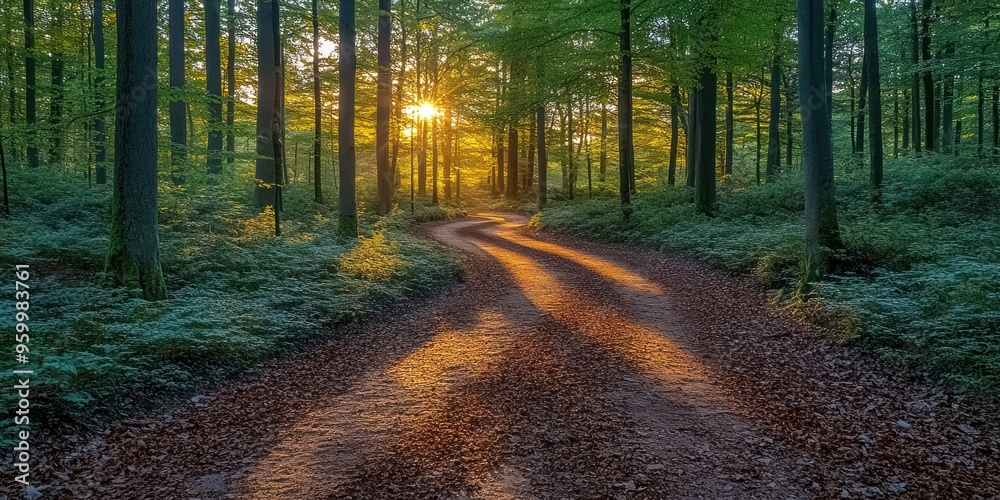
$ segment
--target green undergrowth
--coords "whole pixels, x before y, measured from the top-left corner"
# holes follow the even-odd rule
[[[844,331],[846,340],[863,345],[888,359],[930,372],[965,392],[991,398],[1000,397],[1000,212],[1000,168],[976,158],[953,159],[934,155],[919,159],[888,159],[880,202],[868,185],[866,169],[838,164],[838,211],[846,250],[836,256],[835,275],[816,286],[813,294]],[[802,305],[792,292],[800,280],[803,257],[803,184],[801,173],[789,172],[775,184],[739,189],[721,188],[717,210],[712,218],[695,213],[688,188],[675,188],[640,192],[634,202],[634,214],[623,223],[616,197],[556,204],[533,219],[537,227],[672,252],[684,252],[726,269],[752,274],[788,305]]]
[[[388,218],[360,215],[361,237],[355,241],[338,238],[336,206],[313,204],[311,186],[286,189],[281,238],[273,237],[273,210],[260,213],[252,206],[252,177],[246,175],[201,186],[178,187],[160,182],[160,241],[162,265],[169,296],[167,301],[147,302],[128,291],[102,285],[103,260],[107,242],[110,186],[87,187],[85,181],[64,170],[42,167],[35,171],[16,169],[10,178],[14,200],[11,219],[0,219],[0,266],[11,271],[16,264],[31,265],[30,366],[36,370],[31,387],[32,404],[41,406],[39,413],[77,418],[96,410],[116,408],[164,392],[185,390],[198,380],[213,380],[245,370],[320,336],[329,326],[347,323],[380,312],[399,300],[428,293],[457,278],[460,264],[454,252],[409,234],[413,221],[454,216],[455,210],[423,207],[414,215],[398,210]],[[13,335],[2,336],[0,370],[9,373],[13,366]],[[8,332],[13,330],[12,294],[7,294],[1,326]],[[16,404],[12,391],[3,391],[2,405],[9,410]],[[9,272],[5,289],[12,290],[13,274]]]

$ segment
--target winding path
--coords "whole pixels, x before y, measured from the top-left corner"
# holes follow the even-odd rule
[[[830,333],[804,327],[776,313],[753,283],[714,271],[689,259],[532,233],[520,216],[487,214],[425,227],[430,236],[466,253],[465,283],[445,295],[408,306],[394,316],[362,325],[302,357],[275,363],[203,397],[137,420],[119,422],[102,435],[67,444],[63,454],[46,461],[46,495],[103,498],[787,498],[888,496],[989,497],[997,494],[1000,469],[996,408],[967,402],[918,379],[893,373],[828,341]]]

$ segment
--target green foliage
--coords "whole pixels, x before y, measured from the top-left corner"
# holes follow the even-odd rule
[[[880,202],[874,202],[866,171],[852,166],[839,166],[838,189],[839,212],[846,249],[835,256],[835,276],[817,285],[812,293],[847,326],[848,339],[868,346],[885,356],[935,373],[966,391],[995,397],[1000,391],[1000,284],[1000,169],[973,158],[956,159],[931,155],[920,160],[906,158],[888,161]],[[715,218],[696,214],[687,189],[679,188],[642,193],[637,199],[633,216],[626,224],[620,219],[617,201],[612,198],[557,204],[533,219],[536,226],[663,250],[685,252],[727,269],[751,273],[767,287],[790,292],[800,280],[802,269],[803,199],[801,174],[789,172],[778,183],[729,191],[720,198]]]
[[[233,181],[220,176],[216,184],[186,189],[161,183],[161,250],[169,300],[152,303],[102,285],[102,264],[107,243],[108,192],[107,188],[81,189],[81,180],[62,168],[16,169],[11,180],[16,193],[31,193],[11,207],[15,217],[0,222],[0,266],[9,270],[15,263],[32,265],[31,363],[37,368],[32,400],[53,414],[80,415],[82,411],[112,407],[153,392],[183,390],[199,380],[238,372],[319,336],[331,326],[359,319],[407,297],[428,293],[437,285],[455,279],[459,270],[456,256],[438,246],[407,234],[412,218],[399,213],[384,219],[361,217],[362,237],[355,241],[336,237],[336,208],[312,203],[309,185],[287,189],[282,238],[273,237],[273,212],[259,213],[249,205],[250,177],[236,175]],[[5,336],[0,343],[1,350],[12,352],[14,336]],[[14,394],[7,390],[1,403],[11,409]],[[0,319],[0,326],[11,331],[12,315]],[[13,369],[10,356],[0,361],[1,370]]]

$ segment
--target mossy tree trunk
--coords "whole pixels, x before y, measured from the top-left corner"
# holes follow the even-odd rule
[[[114,181],[109,243],[106,261],[106,274],[114,284],[141,289],[143,297],[149,301],[167,298],[159,258],[157,223],[157,84],[156,80],[157,50],[157,31],[149,28],[156,25],[156,4],[152,2],[119,2],[116,14],[118,33],[118,63],[117,78]]]
[[[340,179],[339,206],[339,232],[346,237],[357,237],[356,174],[355,137],[355,108],[356,62],[355,0],[341,0],[339,28],[340,32],[339,57],[340,90],[339,103],[340,118],[338,124]]]

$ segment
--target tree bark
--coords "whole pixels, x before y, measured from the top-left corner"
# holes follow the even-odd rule
[[[236,37],[235,0],[227,0],[227,43],[228,47],[227,54],[227,66],[226,77],[227,81],[226,138],[227,163],[232,164],[235,160],[235,65]]]
[[[716,104],[717,100],[717,77],[711,65],[707,65],[700,70],[697,110],[698,114],[697,151],[695,161],[695,204],[698,211],[709,215],[713,213],[716,196],[716,173],[715,169],[717,134]]]
[[[827,89],[829,89],[827,103],[832,122],[833,102],[833,67],[834,69],[833,58],[834,46],[837,18],[837,12],[835,2],[831,2],[829,13],[829,17],[826,24],[825,44],[825,73]]]
[[[538,107],[537,114],[537,121],[536,125],[537,131],[538,176],[538,209],[544,209],[547,203],[547,169],[548,169],[545,138],[546,123],[545,114],[545,105],[543,104]]]
[[[870,181],[873,187],[877,189],[881,187],[883,176],[883,162],[884,158],[880,80],[878,40],[875,0],[865,0],[864,12],[865,16],[864,32],[867,67],[869,100],[869,119],[870,163]]]
[[[28,167],[35,168],[39,165],[38,150],[35,141],[37,134],[35,130],[36,118],[36,76],[34,46],[34,7],[33,0],[24,0],[23,9],[24,13],[25,59],[25,115],[26,123],[30,136],[27,149]]]
[[[725,162],[724,175],[732,175],[733,171],[734,153],[734,97],[733,78],[731,72],[726,72],[726,96],[727,100],[725,121],[726,129]]]
[[[955,80],[954,75],[947,75],[943,84],[942,103],[943,110],[942,115],[942,152],[949,154],[954,152],[955,139],[954,126],[954,88]],[[951,42],[946,49],[946,56],[953,59],[954,53],[954,45]]]
[[[276,112],[274,98],[278,89],[278,61],[277,46],[279,42],[278,35],[274,30],[276,5],[277,0],[263,0],[258,3],[257,20],[258,83],[257,96],[257,139],[256,150],[257,156],[255,173],[257,181],[255,192],[257,206],[262,208],[266,206],[276,207],[276,187],[275,148],[272,139],[273,118]]]
[[[514,121],[510,124],[508,136],[508,150],[507,161],[508,159],[507,171],[506,196],[511,197],[515,197],[518,192],[518,171],[519,167],[517,122]]]
[[[145,300],[159,300],[167,297],[159,259],[157,220],[157,86],[156,82],[157,48],[157,31],[150,28],[156,25],[156,2],[118,2],[116,12],[118,57],[117,74],[115,146],[115,166],[109,241],[105,267],[108,278],[116,285],[140,289]]]
[[[356,237],[358,232],[357,221],[356,190],[355,121],[356,55],[355,0],[340,0],[340,14],[339,29],[340,35],[339,52],[339,82],[340,86],[338,131],[339,145],[340,182],[339,203],[339,234],[349,237]]]
[[[911,20],[911,62],[913,66],[911,82],[911,123],[912,143],[915,151],[918,155],[922,152],[921,141],[922,141],[920,111],[920,75],[918,70],[920,59],[920,46],[918,26],[919,26],[916,3],[916,0],[910,0],[909,4]]]
[[[221,173],[223,141],[222,122],[221,32],[220,7],[220,0],[204,0],[206,15],[206,47],[205,51],[206,63],[206,83],[208,95],[209,125],[208,138],[207,163],[209,173],[214,174]]]
[[[185,102],[177,94],[184,91],[185,79],[185,44],[184,0],[170,0],[168,7],[169,55],[169,83],[171,91],[176,94],[169,104],[169,118],[171,141],[171,174],[175,182],[179,182],[182,176],[181,172],[182,164],[186,156],[187,135],[186,110]]]
[[[318,0],[311,0],[311,17],[313,33],[313,58],[312,65],[313,77],[314,123],[313,157],[314,199],[315,203],[323,203],[322,166],[322,106],[321,83],[319,71],[319,35]]]
[[[669,155],[668,182],[668,186],[674,186],[676,181],[676,172],[678,151],[679,129],[679,108],[680,94],[678,85],[674,84],[671,88],[671,105],[670,109],[671,131],[671,139]],[[602,174],[601,179],[603,182],[603,172],[605,157],[603,150],[603,142],[602,144]]]
[[[923,79],[925,95],[925,146],[928,151],[937,151],[937,133],[935,124],[934,97],[935,87],[931,67],[931,40],[930,27],[932,12],[932,0],[922,0],[922,54],[924,66]]]
[[[632,135],[632,66],[631,43],[631,0],[620,0],[619,5],[620,13],[619,52],[620,58],[618,99],[619,157],[619,164],[620,198],[623,217],[627,218],[631,213],[631,194],[634,188],[634,159]]]
[[[689,115],[687,128],[686,147],[686,187],[695,188],[695,174],[697,153],[698,149],[699,119],[698,109],[699,99],[698,94],[699,90],[695,89],[691,89],[688,94],[688,103]]]
[[[394,174],[389,155],[390,116],[391,110],[391,33],[390,18],[391,0],[379,0],[379,11],[377,32],[377,57],[378,71],[376,141],[378,212],[385,215],[392,210],[392,197],[395,185],[393,178]]]
[[[824,15],[823,0],[798,0],[799,68],[800,102],[803,124],[803,159],[805,175],[806,269],[804,278],[807,283],[828,273],[831,249],[841,248],[836,209],[831,127],[824,73],[823,62],[823,27]]]
[[[103,17],[103,0],[94,0],[94,31],[95,69],[97,73],[95,80],[95,91],[100,97],[103,86],[105,65]],[[95,180],[98,185],[106,184],[106,169],[105,120],[103,115],[99,114],[94,121],[95,161]],[[97,109],[103,109],[103,101],[99,96],[96,105]]]

